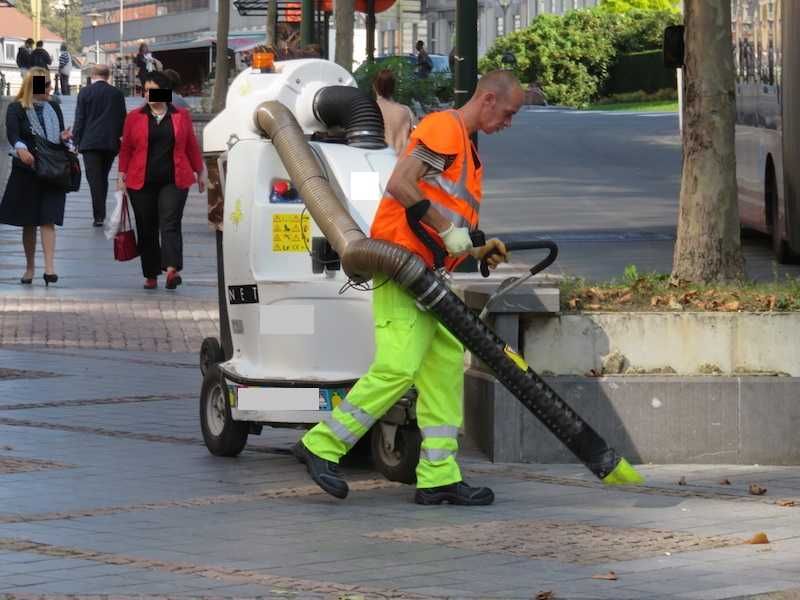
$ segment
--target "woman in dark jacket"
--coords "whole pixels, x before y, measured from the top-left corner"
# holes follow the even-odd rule
[[[65,130],[63,116],[58,104],[49,100],[51,81],[49,71],[35,66],[28,71],[15,101],[8,106],[6,117],[6,130],[9,143],[14,149],[11,172],[0,207],[0,223],[23,227],[23,243],[26,259],[26,270],[20,282],[24,284],[31,284],[34,276],[37,226],[40,230],[45,263],[44,278],[46,286],[59,280],[54,268],[55,236],[55,225],[63,225],[66,192],[54,187],[38,178],[35,171],[35,156],[31,153],[35,146],[34,133],[54,143],[64,143],[71,138],[71,131]],[[45,94],[34,94],[34,77],[45,77]]]
[[[141,108],[131,111],[125,121],[119,159],[119,174],[118,189],[127,190],[135,215],[138,243],[146,289],[156,289],[158,276],[162,271],[166,272],[166,289],[174,289],[181,284],[182,257],[182,239],[181,222],[189,188],[197,181],[200,193],[204,192],[206,185],[205,166],[188,111],[175,108],[171,103],[150,99],[150,90],[171,89],[171,81],[161,72],[150,72],[145,77],[145,89],[149,101]]]

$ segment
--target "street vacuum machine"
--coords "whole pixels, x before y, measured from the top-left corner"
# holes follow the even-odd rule
[[[351,74],[331,61],[307,59],[273,63],[269,69],[248,69],[236,77],[229,90],[225,108],[203,131],[204,154],[216,163],[224,199],[224,232],[217,234],[221,336],[204,340],[200,362],[204,377],[200,405],[201,428],[211,454],[233,457],[242,451],[250,433],[260,433],[263,425],[308,427],[326,418],[371,363],[374,343],[369,281],[388,276],[415,298],[419,307],[432,312],[496,378],[604,483],[641,483],[641,476],[600,437],[585,421],[451,290],[450,276],[427,267],[419,257],[396,245],[366,236],[396,161],[393,151],[385,147],[382,116],[374,100],[356,87]],[[412,483],[419,450],[412,390],[373,427],[370,444],[377,469],[390,479]]]

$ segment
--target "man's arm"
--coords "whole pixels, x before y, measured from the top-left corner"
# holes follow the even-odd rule
[[[426,173],[430,167],[414,156],[406,156],[399,160],[387,184],[386,191],[406,208],[410,207],[425,199],[416,184]],[[432,205],[423,217],[422,221],[433,228],[438,232],[444,231],[449,228],[452,223],[438,211]]]
[[[85,121],[85,98],[88,88],[84,88],[78,95],[73,130],[74,143],[80,151],[80,144]]]

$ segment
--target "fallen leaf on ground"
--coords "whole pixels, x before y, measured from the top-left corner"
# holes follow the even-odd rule
[[[650,305],[653,307],[657,306],[662,303],[663,303],[663,299],[657,296],[653,296],[650,301]]]
[[[768,544],[769,540],[766,534],[762,532],[758,532],[750,539],[744,543],[751,544]]]
[[[777,500],[775,504],[781,507],[792,507],[796,506],[796,502],[793,500]]]
[[[682,486],[688,485],[687,484],[687,482],[685,476],[683,476],[678,480],[677,485]]]
[[[733,312],[740,310],[742,304],[738,301],[734,301],[726,303],[722,306],[723,310]]]
[[[763,495],[767,492],[767,488],[761,486],[755,483],[750,483],[748,490],[751,495]]]
[[[607,572],[609,573],[603,574],[598,574],[592,575],[592,579],[605,580],[614,581],[618,580],[616,573],[612,571]]]
[[[619,303],[627,303],[633,300],[633,295],[631,292],[627,292],[618,299]]]
[[[535,600],[555,600],[554,592],[550,591],[543,591],[538,593],[535,597]]]
[[[588,310],[600,310],[602,305],[594,303],[592,304],[585,305]]]
[[[731,483],[729,479],[725,478],[718,483],[721,485],[731,485]]]
[[[590,369],[588,373],[587,374],[588,377],[602,377],[602,374],[595,369]]]
[[[568,301],[568,305],[570,309],[575,310],[579,309],[581,305],[581,302],[579,298],[573,298]]]

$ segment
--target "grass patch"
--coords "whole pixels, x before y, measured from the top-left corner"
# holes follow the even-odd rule
[[[591,104],[587,110],[592,111],[617,111],[640,112],[677,112],[679,107],[678,101],[657,101],[653,102],[631,102],[609,103],[601,103]]]
[[[608,312],[664,312],[793,312],[800,311],[800,279],[787,276],[785,280],[766,283],[749,282],[721,285],[682,284],[676,285],[671,282],[669,274],[649,273],[641,275],[635,265],[628,265],[621,279],[608,282],[591,283],[579,278],[564,279],[560,284],[561,312],[603,311]]]

